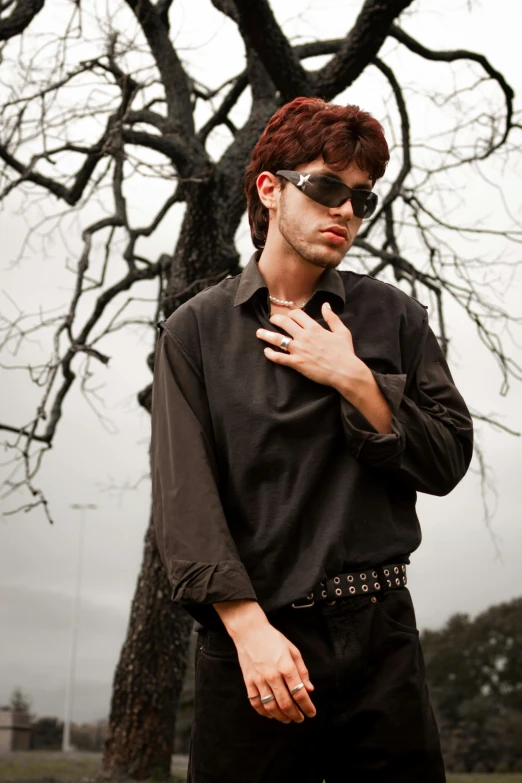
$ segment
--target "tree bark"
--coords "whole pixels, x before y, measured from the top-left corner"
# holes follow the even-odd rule
[[[224,179],[215,168],[204,182],[186,184],[186,208],[180,234],[173,257],[163,310],[166,318],[182,303],[209,286],[218,282],[231,270],[234,274],[239,264],[239,255],[233,241],[235,227],[231,225],[231,216],[226,214],[226,206],[229,202],[231,194],[227,193]],[[190,291],[185,290],[191,285]]]
[[[106,742],[103,764],[104,772],[112,777],[124,775],[140,780],[155,775],[165,778],[169,776],[175,729],[176,711],[187,664],[187,648],[193,620],[183,608],[171,600],[171,589],[156,547],[152,515],[145,539],[145,552],[131,609],[129,627],[114,677],[108,736]]]
[[[108,733],[103,760],[104,773],[114,777],[124,775],[141,780],[154,775],[169,777],[174,742],[176,718],[185,673],[193,619],[182,607],[171,600],[171,589],[155,543],[152,513],[145,541],[145,552],[131,609],[129,628],[115,672]],[[232,240],[243,209],[228,209],[232,194],[227,192],[226,179],[214,169],[201,182],[185,184],[187,207],[171,266],[163,308],[165,317],[199,291],[238,271],[239,256]],[[139,394],[139,403],[150,413],[151,409],[151,384]],[[149,367],[153,370],[154,353],[148,357]]]

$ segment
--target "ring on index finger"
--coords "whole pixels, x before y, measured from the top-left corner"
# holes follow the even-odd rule
[[[305,688],[304,683],[300,682],[299,684],[292,689],[290,691],[291,695],[293,695],[303,688],[304,686]]]
[[[281,340],[280,345],[281,349],[288,350],[288,347],[293,338],[288,336],[284,336]]]

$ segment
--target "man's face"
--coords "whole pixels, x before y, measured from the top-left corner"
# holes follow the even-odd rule
[[[291,248],[303,259],[309,263],[324,268],[338,266],[350,248],[360,227],[362,219],[354,216],[351,201],[348,200],[339,207],[328,207],[315,202],[291,183],[286,183],[285,187],[279,190],[278,207],[273,219],[273,226],[279,234],[282,242]],[[312,162],[299,165],[293,170],[309,173],[323,174],[338,179],[353,189],[371,190],[373,185],[369,172],[361,170],[356,164],[352,164],[346,169],[335,171],[321,157]]]

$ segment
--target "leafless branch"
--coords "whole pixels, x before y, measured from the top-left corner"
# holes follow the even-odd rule
[[[316,73],[314,81],[314,93],[319,96],[330,100],[355,81],[367,65],[377,54],[388,34],[393,21],[399,16],[401,12],[411,4],[412,0],[390,0],[384,3],[379,0],[366,0],[363,5],[355,23],[345,40],[342,46],[329,63]]]
[[[492,80],[497,82],[504,95],[506,108],[504,120],[504,130],[496,142],[492,139],[486,150],[481,154],[475,154],[465,159],[460,163],[480,159],[484,159],[488,157],[505,143],[512,126],[514,91],[501,73],[492,67],[488,60],[484,55],[466,50],[432,51],[418,42],[398,26],[392,25],[389,34],[410,50],[427,60],[447,62],[453,62],[459,60],[465,60],[478,63]]]
[[[15,7],[8,16],[3,15],[12,5],[12,3],[3,3],[0,7],[0,41],[5,41],[22,33],[30,24],[35,17],[43,9],[45,0],[16,0]]]
[[[168,25],[166,21],[169,3],[165,3],[155,6],[148,0],[126,0],[127,4],[131,8],[140,24],[149,45],[162,79],[167,105],[167,116],[172,133],[183,134],[179,143],[186,147],[186,158],[189,154],[187,142],[194,137],[194,130],[189,81],[170,39]]]
[[[308,95],[312,94],[310,81],[306,71],[302,67],[291,45],[278,24],[267,0],[233,0],[237,13],[238,26],[243,36],[255,50],[271,79],[285,100],[290,100],[299,95]],[[221,3],[217,0],[213,0],[214,6],[219,7]]]

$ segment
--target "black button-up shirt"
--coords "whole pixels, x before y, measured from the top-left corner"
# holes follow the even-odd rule
[[[327,329],[319,308],[326,299],[352,333],[355,353],[368,365],[393,414],[390,434],[380,434],[355,407],[332,387],[312,381],[292,368],[273,363],[263,354],[265,343],[255,335],[260,326],[287,334],[269,321],[268,287],[258,268],[256,252],[241,274],[224,280],[193,297],[158,325],[160,332],[156,350],[153,385],[151,458],[154,521],[158,548],[173,589],[172,596],[205,626],[222,625],[211,603],[239,599],[255,599],[267,613],[304,596],[316,582],[343,572],[391,562],[409,562],[409,554],[419,546],[421,533],[415,508],[417,491],[438,495],[448,494],[465,474],[472,456],[473,423],[429,324],[425,307],[398,288],[360,273],[327,269],[305,311]]]

